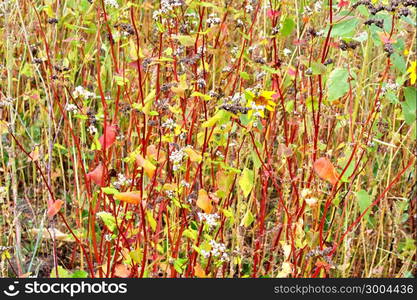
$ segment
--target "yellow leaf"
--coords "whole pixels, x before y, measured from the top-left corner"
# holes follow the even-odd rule
[[[150,161],[146,159],[140,154],[138,154],[136,158],[136,160],[139,166],[143,168],[146,174],[149,178],[152,178],[155,172],[156,168]]]
[[[410,73],[410,80],[412,85],[414,85],[416,83],[417,79],[417,63],[416,61],[412,61],[410,66],[407,70],[408,73]]]
[[[0,135],[3,134],[8,133],[8,123],[6,121],[0,120]]]
[[[195,45],[195,38],[191,37],[192,36],[182,35],[173,36],[173,38],[177,39],[180,43],[180,44],[186,47],[191,47]]]
[[[182,75],[181,74],[179,85],[176,87],[171,87],[171,91],[177,95],[181,97],[185,97],[185,92],[188,88],[188,86],[186,82],[186,74]]]
[[[199,208],[200,208],[206,213],[210,214],[212,211],[213,207],[210,199],[207,193],[204,189],[200,189],[198,194],[198,198],[196,203]]]
[[[193,149],[189,147],[186,147],[183,151],[186,153],[192,162],[201,162],[202,158],[202,155]]]
[[[39,147],[35,147],[35,148],[30,154],[31,160],[33,161],[37,161],[39,158]]]

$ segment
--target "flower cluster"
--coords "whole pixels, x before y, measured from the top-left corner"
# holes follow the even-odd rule
[[[198,216],[200,220],[201,221],[205,221],[209,227],[210,228],[215,227],[217,224],[217,220],[219,219],[219,215],[215,213],[216,214],[208,214],[200,212],[199,211]]]
[[[73,93],[73,97],[76,98],[81,97],[87,99],[94,98],[96,95],[93,93],[87,90],[83,87],[81,86],[77,86],[74,91]]]
[[[171,154],[169,158],[170,158],[170,160],[173,164],[173,170],[176,171],[180,168],[181,164],[183,159],[186,154],[183,150],[184,149],[180,149],[178,150],[174,150]]]
[[[76,113],[78,112],[78,109],[76,105],[72,104],[68,104],[65,106],[65,110],[69,112]]]
[[[119,8],[119,4],[118,4],[117,0],[104,0],[104,4],[107,6],[110,6],[114,8]]]
[[[175,129],[176,125],[175,121],[172,119],[170,118],[166,120],[162,125],[163,128],[172,129],[170,130]]]
[[[227,261],[229,260],[229,256],[226,251],[226,247],[225,244],[221,243],[217,243],[215,240],[211,240],[210,242],[211,248],[211,255],[215,257],[220,257],[220,260],[223,261]]]
[[[122,186],[129,185],[132,183],[132,179],[130,179],[126,178],[124,174],[119,173],[117,181],[114,182],[113,185],[116,189],[120,189]]]
[[[210,14],[206,20],[207,26],[209,27],[213,26],[218,25],[221,23],[221,19],[216,15],[218,14]]]

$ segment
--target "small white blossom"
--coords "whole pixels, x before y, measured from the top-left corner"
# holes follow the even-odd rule
[[[172,129],[170,130],[175,129],[176,125],[175,121],[172,119],[170,118],[166,120],[162,125],[163,128]]]
[[[81,86],[77,86],[74,91],[73,93],[73,97],[76,98],[81,97],[86,99],[93,98],[96,96],[95,94],[85,89]]]
[[[104,0],[104,4],[107,6],[110,6],[114,8],[119,8],[119,5],[117,1],[115,0]]]
[[[118,176],[118,180],[115,182],[113,184],[116,189],[120,189],[122,186],[129,185],[132,183],[132,179],[130,179],[126,178],[124,174],[119,173]]]
[[[249,13],[253,12],[254,9],[252,5],[249,4],[245,6],[245,9],[247,13]]]
[[[91,135],[95,135],[98,131],[96,127],[94,125],[90,125],[87,129],[87,130]]]
[[[217,257],[221,257],[222,260],[226,258],[228,259],[228,256],[226,252],[226,248],[225,244],[221,243],[217,243],[216,241],[212,240],[209,242],[211,246],[211,252],[212,256]],[[225,254],[227,255],[224,255]]]
[[[184,180],[183,179],[180,183],[180,185],[184,186],[182,187],[190,188],[191,184],[187,182]]]
[[[217,220],[219,219],[219,215],[217,213],[213,214],[208,214],[200,212],[198,214],[199,219],[203,222],[205,221],[209,227],[210,228],[215,227],[217,224]]]
[[[283,54],[286,56],[289,56],[292,52],[290,49],[286,48],[283,50]]]
[[[203,257],[208,258],[210,256],[210,252],[205,250],[201,250],[200,253]]]
[[[173,170],[176,171],[178,170],[181,165],[183,159],[186,154],[185,153],[182,148],[178,150],[174,150],[171,154],[169,158],[170,158],[170,160],[173,164]]]
[[[322,10],[322,1],[319,1],[315,2],[314,6],[314,10],[317,12],[321,12]]]
[[[65,110],[69,112],[76,113],[78,112],[78,109],[76,105],[72,104],[68,104],[65,106]]]

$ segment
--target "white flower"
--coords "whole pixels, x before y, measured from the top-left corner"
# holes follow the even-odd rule
[[[91,135],[95,135],[98,131],[97,129],[94,125],[90,125],[87,130]]]
[[[321,12],[322,8],[322,1],[319,1],[315,2],[314,6],[314,10],[317,12]]]
[[[74,91],[73,93],[73,97],[76,98],[81,97],[87,99],[92,98],[96,96],[94,93],[90,92],[82,87],[83,86],[77,86]]]
[[[211,246],[211,252],[212,256],[217,257],[222,256],[222,258],[224,253],[225,255],[226,249],[226,248],[225,244],[221,243],[218,243],[214,240],[212,240],[209,242]],[[227,254],[224,257],[228,257]]]
[[[217,226],[217,220],[219,219],[219,215],[215,213],[216,214],[208,214],[200,212],[199,211],[198,216],[201,222],[205,221],[209,227],[210,228]]]
[[[118,180],[112,184],[116,187],[114,188],[120,189],[122,186],[129,185],[132,183],[132,179],[130,179],[126,178],[124,174],[119,173],[118,176]]]
[[[221,19],[216,16],[218,15],[214,14],[210,14],[208,18],[206,20],[207,26],[209,27],[220,24],[221,23]]]
[[[118,4],[117,0],[104,0],[104,4],[107,6],[110,6],[114,8],[119,8],[119,4]]]
[[[283,50],[283,54],[286,56],[289,56],[292,52],[290,49],[286,48]]]
[[[210,252],[205,250],[201,250],[200,253],[203,257],[208,258],[210,256]]]
[[[166,193],[167,197],[171,199],[175,198],[175,192],[171,190],[168,190],[164,193]]]
[[[69,112],[76,113],[78,112],[78,109],[76,105],[72,104],[68,104],[65,106],[65,110]]]
[[[163,128],[167,128],[172,130],[173,129],[176,127],[176,124],[174,120],[170,118],[166,120],[162,125]]]
[[[184,180],[183,179],[180,183],[180,185],[184,186],[184,187],[188,188],[192,185]]]
[[[180,166],[185,155],[185,153],[182,148],[178,150],[176,150],[171,153],[170,157],[169,157],[171,162],[173,162],[173,170],[176,171],[178,170]]]
[[[231,66],[227,66],[223,68],[222,71],[222,72],[227,73],[232,71],[232,67]]]
[[[245,9],[247,13],[251,13],[254,9],[252,5],[248,4],[249,5],[246,5]]]

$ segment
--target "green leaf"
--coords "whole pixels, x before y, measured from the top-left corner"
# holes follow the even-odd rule
[[[112,187],[104,187],[100,189],[104,192],[103,193],[110,195],[118,194],[119,192],[118,190]]]
[[[395,54],[391,55],[391,60],[395,68],[402,74],[406,73],[406,68],[407,70],[406,63],[403,57],[397,53],[393,53]]]
[[[248,209],[245,214],[240,224],[240,226],[243,226],[248,227],[252,224],[255,219],[250,209]]]
[[[402,106],[402,109],[405,122],[409,125],[413,124],[416,120],[417,98],[417,91],[415,87],[405,87],[404,90],[405,102],[401,102]]]
[[[240,177],[238,182],[240,187],[242,190],[245,197],[248,197],[253,188],[254,182],[254,172],[251,170],[245,167]]]
[[[348,71],[345,69],[337,68],[331,72],[327,81],[328,96],[328,100],[332,101],[337,99],[345,95],[349,89],[349,85],[348,81],[349,75]]]
[[[60,278],[70,278],[74,275],[72,273],[65,269],[61,266],[57,266],[58,276]],[[56,278],[56,270],[54,267],[51,271],[50,278]]]
[[[250,79],[250,75],[246,72],[242,71],[241,73],[240,71],[240,77],[246,80],[249,80]]]
[[[107,212],[99,212],[98,211],[97,216],[99,216],[107,228],[112,232],[114,232],[116,229],[116,222],[114,217],[111,213]]]
[[[191,97],[198,97],[202,98],[202,99],[207,101],[211,99],[211,96],[195,91],[191,94]]]
[[[202,128],[212,127],[218,123],[220,123],[218,125],[224,124],[224,123],[228,122],[231,116],[231,113],[224,110],[219,110],[215,115],[206,121],[201,124]]]
[[[81,270],[77,270],[75,271],[74,271],[71,277],[74,278],[86,278],[88,277],[88,273],[85,271]]]
[[[333,26],[331,33],[331,37],[342,37],[340,38],[352,37],[356,31],[355,30],[358,24],[359,24],[359,20],[356,18],[352,18],[338,23]]]
[[[147,220],[149,223],[153,231],[155,232],[157,224],[157,223],[153,216],[151,211],[148,210],[146,214]]]
[[[360,211],[361,215],[365,210],[365,209],[369,207],[372,203],[372,199],[371,198],[365,190],[361,190],[358,192],[356,192],[356,196],[357,198]],[[369,221],[369,215],[370,211],[369,209],[365,215],[364,214],[364,219],[367,221]]]
[[[262,65],[261,68],[262,69],[269,73],[274,74],[279,74],[279,71],[271,67],[264,65]]]
[[[179,258],[175,260],[174,265],[175,270],[179,273],[182,274],[186,267],[186,266],[188,259],[186,258]]]
[[[135,262],[138,264],[142,262],[142,258],[143,256],[141,249],[135,249],[137,250],[132,250],[129,254],[130,258]]]
[[[296,25],[292,18],[288,17],[287,16],[283,22],[282,27],[280,31],[281,35],[285,37],[290,35],[294,29]]]
[[[322,63],[316,62],[312,62],[311,65],[312,74],[315,75],[320,75],[325,73],[326,72],[326,68]]]

